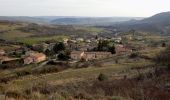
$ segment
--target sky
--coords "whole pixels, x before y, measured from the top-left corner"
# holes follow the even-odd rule
[[[116,17],[114,16],[121,17],[148,17],[153,15],[157,13],[163,12],[170,11],[170,0],[0,0],[0,16],[82,16],[101,17]]]

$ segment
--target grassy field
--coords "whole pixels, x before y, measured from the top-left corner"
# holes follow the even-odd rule
[[[9,51],[14,50],[18,48],[20,48],[20,46],[16,45],[3,45],[5,46],[1,45],[0,48],[0,49],[4,49],[5,51]]]
[[[6,31],[11,30],[18,29],[16,28],[22,27],[20,25],[16,25],[4,24],[0,24],[0,30]]]
[[[84,26],[74,26],[74,28],[80,30],[84,30],[89,31],[87,32],[94,34],[92,35],[97,35],[99,33],[104,31],[104,29],[102,28],[92,27],[88,26],[90,27]]]
[[[27,37],[20,39],[18,39],[18,41],[26,44],[34,44],[46,41],[53,40],[57,41],[61,41],[65,38],[70,38],[67,36],[63,36],[59,35],[61,36],[50,36],[36,37]]]
[[[9,31],[5,33],[1,34],[0,35],[1,39],[10,40],[15,40],[20,39],[34,35],[31,33],[25,33],[20,31],[14,30],[13,31]]]
[[[161,51],[165,50],[165,48],[163,47],[158,47],[156,48],[147,48],[143,50],[140,51],[141,55],[147,56],[151,58],[153,58],[158,55]]]
[[[11,91],[16,89],[20,91],[24,91],[24,90],[29,88],[34,84],[42,83],[43,82],[47,82],[51,84],[58,85],[63,85],[69,83],[75,83],[81,81],[95,80],[100,73],[104,73],[110,77],[111,78],[115,79],[118,77],[125,75],[125,74],[129,76],[129,77],[132,75],[136,75],[137,73],[138,72],[134,72],[128,71],[132,68],[139,67],[144,65],[148,65],[152,63],[148,62],[138,62],[136,63],[132,63],[116,64],[112,64],[108,66],[102,67],[90,66],[92,67],[77,69],[69,69],[61,72],[55,73],[44,74],[36,76],[37,75],[30,75],[18,78],[18,79],[10,81],[8,84],[3,85],[3,86],[5,89],[6,90]],[[17,70],[10,72],[12,71],[7,71],[1,72],[0,76],[1,75],[5,75],[7,76],[12,75],[16,72],[14,71],[29,70],[34,67],[24,67],[26,68],[22,68],[16,69]]]

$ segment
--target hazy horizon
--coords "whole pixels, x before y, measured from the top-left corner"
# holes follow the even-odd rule
[[[71,17],[69,16],[88,17],[148,17],[161,12],[166,12],[170,10],[170,1],[166,0],[156,0],[158,1],[152,0],[140,0],[142,1],[134,0],[11,0],[0,0],[0,16],[31,16],[29,17],[36,16],[66,16]]]

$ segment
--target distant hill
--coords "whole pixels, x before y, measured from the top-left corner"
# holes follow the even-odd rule
[[[157,24],[164,25],[165,26],[170,25],[170,12],[162,12],[164,13],[160,13],[148,18],[142,20],[142,22],[148,23]]]
[[[146,18],[142,20],[133,20],[125,22],[118,24],[113,24],[114,28],[116,26],[118,29],[123,30],[128,30],[133,29],[141,31],[154,32],[168,34],[170,34],[170,12],[162,12],[164,13],[160,13],[155,15],[148,18]]]
[[[71,17],[69,18],[59,18],[51,21],[52,24],[65,25],[111,25],[113,23],[118,23],[131,20],[134,19],[138,20],[143,18],[137,17]]]
[[[70,16],[35,16],[31,17],[25,16],[0,16],[0,21],[4,20],[11,21],[17,22],[15,21],[25,22],[41,24],[47,24],[64,25],[110,25],[114,23],[117,23],[127,21],[134,19],[139,20],[139,19],[143,19],[144,18],[136,17],[86,17]]]
[[[48,22],[49,21],[42,18],[38,18],[25,16],[0,16],[0,21],[7,20],[5,21],[19,22],[27,22],[32,23],[43,24],[47,24]]]

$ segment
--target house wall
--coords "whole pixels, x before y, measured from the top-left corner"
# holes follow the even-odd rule
[[[113,55],[109,52],[84,52],[82,53],[71,53],[71,58],[75,60],[79,60],[83,58],[86,60],[92,60],[105,58],[110,57]]]
[[[5,51],[1,50],[0,51],[0,55],[4,55],[5,53]]]
[[[33,63],[33,58],[29,57],[28,57],[24,59],[24,64],[29,64]]]
[[[38,63],[46,60],[46,56],[44,55],[45,56],[38,57],[34,57],[34,59],[33,59],[35,63]]]
[[[95,53],[91,54],[87,54],[89,53],[85,54],[85,59],[88,60],[92,60],[97,59],[96,56],[96,54]]]
[[[46,55],[40,54],[42,55],[33,55],[29,56],[24,59],[24,64],[38,63],[46,60]]]

